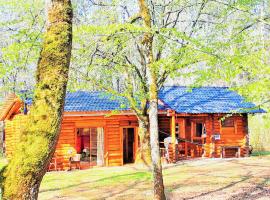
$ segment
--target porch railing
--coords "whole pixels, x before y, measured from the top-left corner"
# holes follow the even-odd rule
[[[162,158],[167,160],[169,162],[175,162],[179,160],[184,159],[191,158],[202,157],[203,153],[203,144],[182,139],[180,142],[173,147],[173,143],[169,145],[168,154],[169,152],[168,158],[166,158],[166,149],[162,147],[160,149],[160,153]],[[162,141],[161,143],[163,143]]]

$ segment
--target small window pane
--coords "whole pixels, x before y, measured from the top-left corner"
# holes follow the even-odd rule
[[[179,138],[180,136],[180,123],[176,123],[175,134],[176,132],[176,138]]]
[[[234,119],[232,118],[225,118],[225,119],[221,121],[222,127],[234,127]]]

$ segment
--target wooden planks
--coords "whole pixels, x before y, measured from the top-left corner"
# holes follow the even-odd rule
[[[160,115],[158,119],[159,126],[159,130],[168,134],[167,137],[170,136],[171,131],[170,122],[170,117],[169,117],[165,115]]]
[[[15,115],[20,114],[20,110],[23,105],[22,101],[13,94],[9,95],[5,102],[3,106],[1,106],[0,111],[0,121],[11,120]]]
[[[75,123],[73,122],[66,121],[65,118],[64,119],[61,126],[61,130],[54,155],[54,159],[56,159],[57,167],[57,169],[65,170],[69,168],[69,158],[74,156],[76,153],[76,146],[75,141],[76,143],[75,134],[76,136],[75,127]]]
[[[222,127],[221,124],[220,119],[224,116],[220,115],[215,115],[208,123],[208,127],[211,127],[211,125],[209,126],[212,122],[212,130],[210,134],[209,133],[210,138],[207,141],[206,149],[206,153],[209,157],[211,149],[210,146],[214,147],[215,154],[214,157],[220,157],[221,153],[221,147],[224,146],[240,146],[241,156],[244,156],[244,150],[246,147],[246,136],[247,132],[245,131],[244,120],[245,122],[247,116],[234,115],[232,117],[234,121],[234,126],[232,127]],[[213,141],[212,136],[216,133],[220,133],[221,137],[220,140]],[[234,155],[232,152],[230,155]]]
[[[136,138],[137,138],[137,131],[138,123],[137,118],[133,115],[90,116],[74,116],[70,115],[65,117],[64,115],[61,130],[54,157],[57,161],[57,169],[61,169],[64,170],[69,168],[69,158],[76,154],[76,148],[77,128],[96,127],[102,127],[104,130],[104,151],[105,163],[109,166],[116,166],[123,165],[123,148],[122,133],[123,127],[130,127],[135,128]],[[220,152],[221,146],[241,146],[241,156],[244,156],[246,151],[246,147],[248,143],[247,139],[247,115],[242,116],[238,115],[233,115],[234,123],[234,127],[221,127],[220,119],[224,116],[221,114],[208,114],[207,116],[203,115],[181,116],[183,117],[177,116],[176,123],[180,123],[180,134],[182,138],[184,135],[186,140],[191,140],[192,132],[192,128],[191,124],[199,121],[203,123],[206,129],[207,134],[203,148],[204,148],[204,157],[220,157]],[[6,153],[9,159],[11,157],[19,138],[19,134],[27,116],[18,113],[12,120],[6,120],[5,133],[6,131]],[[170,118],[165,115],[159,115],[159,129],[166,133],[171,133],[170,122]],[[218,133],[222,134],[220,140],[213,141],[213,135]],[[234,155],[235,151],[229,150],[225,155]],[[135,142],[138,143],[138,138]],[[135,150],[136,152],[137,147],[136,145]]]
[[[20,135],[24,127],[26,120],[27,116],[22,114],[18,114],[12,119],[14,120],[6,120],[5,123],[5,141],[6,155],[9,160],[12,156],[15,150],[16,146],[19,141],[20,137]]]
[[[107,143],[107,147],[106,149],[108,153],[108,165],[111,166],[118,166],[122,165],[123,161],[122,145],[120,131],[120,121],[118,120],[106,120],[106,128],[107,134],[106,132]]]

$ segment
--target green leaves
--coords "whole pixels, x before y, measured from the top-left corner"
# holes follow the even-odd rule
[[[38,58],[43,34],[44,20],[44,4],[43,0],[38,1],[28,0],[24,1],[19,0],[15,1],[0,1],[0,11],[2,16],[0,20],[0,28],[2,32],[0,39],[1,40],[0,45],[0,78],[1,80],[0,89],[7,91],[17,91],[32,87],[35,80],[34,71]]]

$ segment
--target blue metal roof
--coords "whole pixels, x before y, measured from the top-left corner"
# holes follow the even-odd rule
[[[130,110],[129,102],[124,98],[100,91],[75,91],[77,92],[70,93],[68,92],[66,97],[64,110],[67,112],[73,112],[100,111],[119,111]],[[158,104],[158,109],[163,110],[169,109],[169,108],[166,104],[160,105],[162,104]]]
[[[170,108],[174,110],[178,113],[227,113],[262,113],[266,111],[258,108],[252,103],[246,102],[244,98],[235,92],[226,87],[208,87],[194,88],[191,90],[186,87],[176,86],[172,86],[170,87],[164,87],[159,93],[159,98],[163,100]]]
[[[85,111],[100,111],[125,110],[129,110],[129,106],[128,101],[124,98],[119,97],[115,97],[112,95],[104,92],[94,91],[89,92],[83,91],[79,91],[71,93],[67,93],[64,110],[68,112]]]
[[[262,113],[266,111],[256,108],[254,104],[249,102],[246,102],[244,98],[235,92],[228,89],[224,87],[207,87],[195,88],[190,91],[187,87],[177,86],[173,86],[171,87],[164,87],[159,93],[159,99],[166,104],[164,105],[159,105],[159,109],[163,110],[170,109],[174,110],[178,113],[250,113]],[[127,100],[123,98],[119,97],[114,97],[111,95],[104,92],[93,91],[89,92],[83,91],[76,91],[78,92],[68,93],[67,94],[65,105],[65,111],[69,112],[84,111],[101,111],[124,110],[129,110],[129,105]]]

